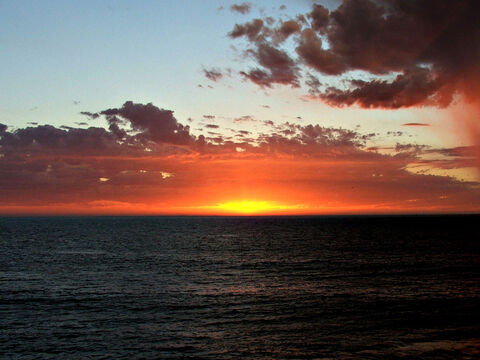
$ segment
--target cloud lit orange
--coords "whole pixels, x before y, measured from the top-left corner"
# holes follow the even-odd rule
[[[278,13],[254,12],[254,6],[247,3],[231,8],[235,16],[219,36],[239,60],[234,64],[196,64],[196,77],[190,74],[177,81],[176,75],[184,74],[184,57],[191,63],[185,44],[169,44],[179,53],[155,52],[153,48],[129,54],[134,58],[155,53],[161,61],[163,79],[149,75],[138,83],[160,83],[172,97],[156,98],[147,86],[138,96],[125,87],[114,93],[134,99],[115,104],[118,96],[86,106],[79,99],[72,102],[81,121],[65,121],[66,125],[58,125],[60,116],[32,118],[30,111],[21,114],[29,119],[0,125],[0,214],[191,214],[232,215],[363,213],[480,212],[480,66],[478,47],[479,3],[471,0],[438,2],[418,1],[413,6],[400,6],[398,2],[356,1],[346,0],[335,4],[304,4],[288,19]],[[443,128],[446,122],[436,117],[441,112],[460,128],[465,140]],[[145,65],[137,65],[124,72],[140,74]],[[435,130],[440,134],[439,139],[429,139]],[[170,99],[175,109],[164,108]],[[427,108],[439,111],[420,112]]]
[[[119,127],[108,131],[100,128],[58,130],[54,127],[35,127],[11,131],[3,127],[1,142],[2,147],[0,187],[0,211],[4,214],[208,214],[216,215],[249,214],[255,215],[286,214],[443,212],[464,212],[479,211],[480,197],[478,182],[460,180],[450,175],[453,169],[471,167],[472,149],[425,149],[413,146],[398,147],[392,154],[382,154],[369,148],[366,143],[372,136],[348,130],[307,125],[279,124],[272,132],[259,135],[252,143],[226,141],[212,143],[190,134],[187,127],[177,124],[184,134],[179,142],[173,134],[171,144],[158,140],[148,127],[134,135]],[[432,170],[430,174],[409,170],[409,165],[419,163]],[[150,105],[135,104],[141,111],[151,109],[162,118],[163,114]]]

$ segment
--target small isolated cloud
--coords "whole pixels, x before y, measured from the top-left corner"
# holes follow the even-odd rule
[[[212,68],[211,70],[203,69],[204,74],[206,78],[212,81],[216,82],[220,80],[223,76],[223,75],[220,70]]]
[[[173,175],[175,174],[167,172],[163,171],[160,172],[162,178],[165,179],[175,176]]]
[[[412,122],[410,123],[406,123],[402,124],[402,126],[419,127],[427,127],[431,125],[427,123],[420,123]]]
[[[254,119],[251,115],[246,115],[234,119],[234,123],[252,122],[256,122],[258,120]]]
[[[88,117],[92,119],[97,119],[100,115],[97,113],[93,113],[85,111],[81,111],[83,112],[80,112],[80,114]]]
[[[241,14],[244,15],[250,12],[251,8],[251,7],[250,3],[244,2],[240,4],[233,4],[229,7],[232,12],[236,12]]]
[[[403,135],[403,132],[401,131],[389,131],[386,133],[388,136],[399,137]]]

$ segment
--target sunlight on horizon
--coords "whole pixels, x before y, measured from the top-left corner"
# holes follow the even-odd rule
[[[264,201],[244,200],[239,201],[231,201],[223,203],[219,203],[215,206],[211,206],[205,207],[212,210],[219,210],[223,212],[231,213],[246,214],[253,214],[275,212],[281,211],[292,210],[305,209],[305,206],[299,205],[292,205],[280,204],[276,202],[272,201]]]

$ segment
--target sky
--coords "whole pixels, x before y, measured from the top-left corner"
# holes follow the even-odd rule
[[[0,215],[194,214],[210,215],[442,213],[479,212],[480,206],[480,4],[473,0],[396,0],[184,1],[0,1],[0,95]]]

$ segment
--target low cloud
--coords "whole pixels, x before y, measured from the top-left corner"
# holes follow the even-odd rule
[[[480,190],[477,182],[461,181],[448,175],[472,164],[472,156],[478,149],[467,147],[447,149],[433,149],[414,144],[399,144],[386,155],[373,150],[370,142],[379,140],[372,134],[363,134],[355,130],[289,123],[261,122],[269,125],[266,132],[254,135],[246,129],[235,130],[233,137],[214,132],[207,137],[190,134],[189,129],[175,118],[171,110],[161,109],[151,104],[139,104],[128,101],[121,106],[93,113],[105,121],[107,127],[59,128],[48,124],[10,130],[6,125],[0,124],[0,213],[52,209],[58,213],[68,208],[72,211],[138,211],[145,208],[153,212],[172,212],[180,206],[204,205],[235,198],[238,188],[247,189],[250,197],[306,204],[312,208],[326,206],[339,210],[344,207],[382,211],[406,211],[409,205],[408,199],[419,199],[413,210],[437,211],[472,210],[480,201]],[[416,173],[410,171],[415,165],[436,170],[440,174]],[[125,204],[114,208],[100,204]],[[245,116],[242,121],[252,121],[253,117]]]
[[[125,136],[127,132],[118,126],[125,124],[129,125],[130,130],[138,132],[135,138],[157,142],[161,142],[181,145],[190,143],[194,140],[189,131],[189,126],[180,124],[173,115],[173,111],[158,108],[150,103],[145,105],[141,104],[136,104],[128,100],[121,108],[113,108],[102,111],[98,114],[105,116],[109,124],[109,128],[118,136]]]
[[[234,123],[254,122],[258,121],[252,116],[250,115],[243,115],[245,116],[238,117],[234,119]]]
[[[402,124],[402,126],[417,127],[427,127],[431,125],[427,123],[422,123],[412,122],[410,123],[406,123]]]

